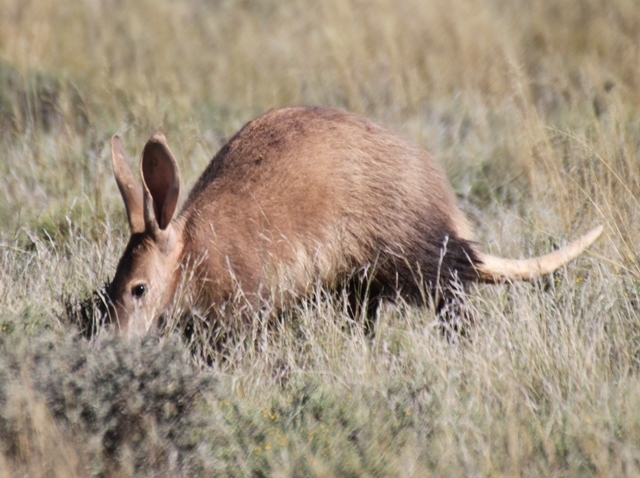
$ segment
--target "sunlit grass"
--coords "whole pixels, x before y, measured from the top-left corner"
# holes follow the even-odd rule
[[[640,212],[640,10],[634,0],[509,2],[499,1],[329,1],[325,2],[181,1],[59,2],[48,0],[0,0],[0,476],[210,476],[214,475],[299,476],[637,476],[640,472],[640,346],[638,216]],[[304,303],[269,325],[258,315],[222,351],[205,342],[195,343],[210,362],[207,366],[173,335],[128,342],[101,335],[90,341],[80,336],[81,316],[113,273],[127,234],[126,218],[110,167],[109,137],[120,134],[134,162],[151,133],[164,131],[178,160],[186,192],[223,142],[245,122],[269,108],[287,104],[320,104],[346,108],[376,119],[433,152],[446,169],[483,250],[512,258],[548,252],[597,224],[605,224],[605,235],[583,256],[555,274],[531,283],[471,287],[468,304],[476,320],[466,339],[445,340],[430,310],[389,304],[381,309],[372,336],[350,318],[334,295]]]

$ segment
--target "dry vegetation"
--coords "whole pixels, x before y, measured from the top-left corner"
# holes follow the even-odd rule
[[[230,0],[138,0],[104,1],[0,0],[0,476],[244,476],[640,476],[640,314],[639,310],[640,84],[640,10],[635,0],[451,1],[328,0],[323,2]],[[473,288],[469,302],[478,320],[468,339],[451,344],[440,335],[431,310],[392,306],[383,309],[371,338],[345,315],[341,305],[324,298],[303,305],[274,326],[251,328],[257,336],[218,353],[209,367],[201,367],[175,335],[124,342],[106,336],[87,341],[70,319],[68,305],[91,296],[112,274],[127,233],[123,207],[111,174],[108,139],[118,131],[133,153],[157,129],[166,133],[189,186],[228,136],[249,119],[271,107],[287,104],[333,105],[364,113],[431,149],[443,163],[486,251],[513,257],[546,251],[602,222],[606,235],[584,256],[553,276],[533,283]]]

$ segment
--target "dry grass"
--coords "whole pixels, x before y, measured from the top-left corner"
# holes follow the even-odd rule
[[[640,472],[640,316],[639,309],[640,85],[640,10],[634,0],[454,1],[199,1],[58,2],[51,0],[0,0],[0,475],[5,476],[255,475],[260,476],[637,476]],[[606,226],[604,237],[587,254],[556,275],[530,284],[473,288],[469,305],[479,320],[468,341],[452,344],[442,339],[430,310],[391,306],[383,309],[371,338],[330,299],[306,303],[272,327],[249,327],[250,339],[223,350],[211,367],[200,368],[186,357],[186,347],[168,336],[124,343],[107,337],[86,342],[67,318],[64,298],[82,300],[108,280],[126,238],[124,211],[110,169],[108,138],[119,131],[131,151],[139,151],[150,134],[161,129],[169,139],[188,187],[226,138],[247,120],[273,106],[298,103],[342,106],[377,119],[430,149],[443,163],[486,251],[513,257],[545,252],[600,222]]]

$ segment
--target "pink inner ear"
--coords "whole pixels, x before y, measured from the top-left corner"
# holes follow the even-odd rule
[[[161,229],[165,229],[171,221],[177,204],[179,193],[179,175],[177,165],[163,138],[153,137],[145,146],[142,159],[141,169],[143,180],[153,199],[154,212],[157,223]]]

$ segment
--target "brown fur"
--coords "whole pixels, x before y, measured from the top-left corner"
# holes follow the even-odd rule
[[[186,250],[209,250],[211,255],[200,266],[205,275],[220,274],[227,260],[244,290],[255,291],[266,272],[285,264],[289,274],[302,281],[313,270],[322,281],[329,283],[356,268],[375,262],[380,274],[379,282],[396,291],[396,281],[409,284],[411,274],[420,269],[434,283],[445,238],[449,235],[451,256],[458,254],[456,267],[468,280],[478,276],[460,248],[473,256],[472,248],[460,237],[449,212],[457,209],[452,192],[442,171],[427,154],[366,119],[341,111],[323,108],[288,108],[272,111],[249,123],[217,154],[190,193],[179,219],[184,221]]]
[[[143,157],[144,214],[145,232],[134,234],[132,241],[150,245],[135,248],[130,244],[121,261],[112,286],[112,301],[120,303],[131,282],[133,250],[148,250],[156,241],[160,250],[170,250],[172,271],[163,285],[162,297],[172,297],[181,268],[189,261],[194,264],[196,281],[190,285],[195,305],[205,310],[229,300],[239,289],[248,297],[258,297],[276,289],[285,289],[293,296],[305,295],[317,281],[331,287],[343,285],[354,274],[370,281],[373,296],[393,298],[397,293],[411,301],[423,301],[423,292],[433,295],[439,285],[446,287],[455,276],[463,282],[487,278],[477,272],[482,265],[466,219],[459,209],[444,172],[426,151],[367,119],[341,110],[316,107],[294,107],[272,110],[245,125],[215,156],[191,191],[178,217],[165,228],[167,208],[176,207],[163,191],[171,181],[154,177],[152,164],[168,155],[171,161],[161,170],[170,172],[173,163],[178,184],[177,168],[163,137],[154,137],[144,150],[157,151],[153,161]],[[140,223],[140,205],[126,206],[132,230]],[[121,328],[128,329],[131,312],[120,306]],[[155,314],[171,301],[155,300],[155,310],[145,312]]]

